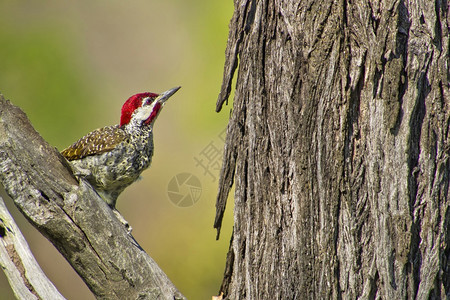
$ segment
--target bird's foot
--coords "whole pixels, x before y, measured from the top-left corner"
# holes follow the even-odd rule
[[[92,175],[92,172],[90,170],[74,166],[72,169],[73,169],[73,174],[78,178],[86,178]]]
[[[130,234],[131,234],[132,230],[132,228],[122,215],[120,213],[117,209],[113,208],[113,211],[119,221],[124,225],[127,230],[127,233]]]

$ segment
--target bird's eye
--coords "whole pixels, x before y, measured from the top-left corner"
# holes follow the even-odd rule
[[[152,98],[148,97],[144,99],[143,102],[142,106],[147,105],[151,103],[151,99]]]

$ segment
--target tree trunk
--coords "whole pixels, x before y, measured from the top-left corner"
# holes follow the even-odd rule
[[[219,232],[228,194],[235,181],[234,229],[221,290],[228,299],[429,299],[450,298],[450,201],[449,197],[450,151],[449,27],[448,4],[445,0],[393,1],[374,0],[368,1],[305,1],[235,0],[235,10],[230,26],[223,83],[217,106],[218,112],[230,94],[232,76],[240,61],[232,114],[228,128],[218,196],[215,226]]]

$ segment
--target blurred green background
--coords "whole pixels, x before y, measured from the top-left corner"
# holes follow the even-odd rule
[[[233,1],[214,0],[206,1],[157,0],[141,1],[83,1],[47,1],[0,1],[0,93],[25,111],[37,131],[52,145],[61,150],[95,128],[118,123],[121,105],[132,94],[143,91],[160,92],[181,84],[182,89],[170,99],[155,124],[155,152],[151,168],[143,173],[143,179],[130,187],[118,198],[118,208],[133,228],[133,234],[142,247],[150,254],[184,295],[191,299],[209,299],[218,292],[223,274],[232,225],[232,207],[228,207],[220,240],[216,242],[213,227],[218,177],[222,156],[212,150],[223,151],[223,138],[231,107],[226,107],[218,114],[214,112],[216,99],[220,89],[229,21],[233,10]],[[31,227],[17,211],[9,199],[4,199],[26,237],[34,254],[45,272],[64,296],[70,299],[94,299],[89,290],[53,246]],[[168,182],[179,173],[188,173],[197,177],[201,183],[201,196],[193,206],[179,207],[170,201],[168,195]],[[13,295],[2,271],[0,277],[0,299],[12,299]],[[195,159],[202,161],[207,168],[202,168]],[[179,193],[190,193],[184,186]]]

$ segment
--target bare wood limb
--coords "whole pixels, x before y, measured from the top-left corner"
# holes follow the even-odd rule
[[[65,299],[59,292],[50,280],[46,276],[35,259],[26,241],[19,228],[10,214],[2,198],[0,196],[0,265],[4,272],[16,297],[19,299]]]
[[[143,250],[117,219],[109,207],[101,199],[88,183],[82,181],[78,182],[65,159],[34,130],[23,112],[0,96],[0,180],[18,208],[37,229],[49,239],[68,261],[89,287],[96,297],[107,299],[184,299],[183,295],[179,292],[150,256]]]

